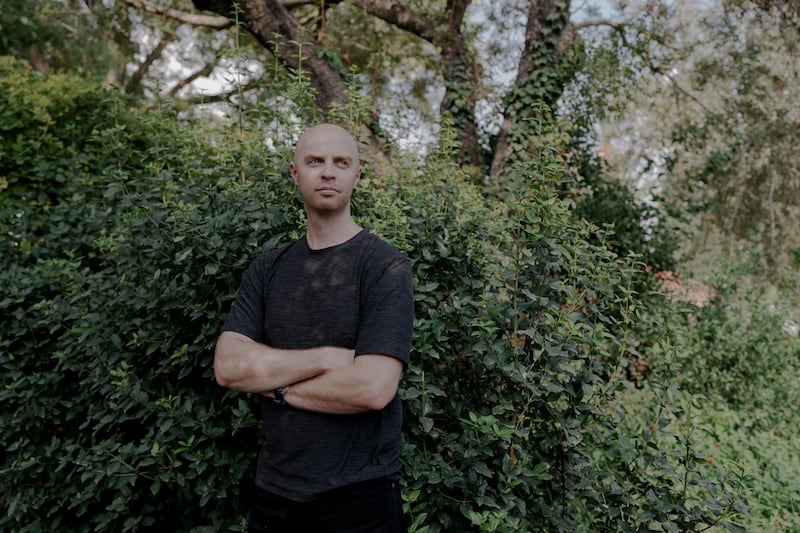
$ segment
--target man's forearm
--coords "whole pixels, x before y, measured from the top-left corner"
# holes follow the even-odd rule
[[[402,370],[402,362],[387,356],[365,355],[356,358],[353,364],[340,367],[321,373],[310,379],[292,384],[284,394],[285,401],[294,408],[334,414],[349,414],[382,409],[393,399],[396,393]],[[271,391],[264,394],[270,397],[274,397]]]
[[[353,363],[353,350],[334,347],[322,347],[300,350],[284,350],[271,347],[254,341],[243,335],[231,332],[224,332],[219,338],[215,351],[214,366],[217,382],[222,386],[240,391],[261,393],[286,385],[310,379],[328,370]]]

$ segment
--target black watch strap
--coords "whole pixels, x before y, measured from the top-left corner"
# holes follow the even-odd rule
[[[281,406],[286,405],[284,394],[290,386],[286,385],[273,390],[274,399],[274,403]]]

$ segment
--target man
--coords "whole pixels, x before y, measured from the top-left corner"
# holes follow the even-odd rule
[[[402,412],[397,390],[401,374],[408,362],[414,311],[410,264],[400,252],[362,228],[352,218],[349,203],[362,171],[356,142],[343,128],[325,123],[307,130],[297,142],[290,172],[303,198],[308,222],[306,235],[290,245],[261,255],[249,267],[216,346],[214,365],[217,382],[224,387],[262,394],[263,443],[258,462],[249,530],[276,532],[405,532],[399,485]]]

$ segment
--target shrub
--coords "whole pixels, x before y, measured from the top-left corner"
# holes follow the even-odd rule
[[[701,455],[694,442],[671,427],[691,428],[698,422],[683,411],[684,395],[658,395],[645,426],[628,423],[627,391],[626,367],[646,344],[670,345],[667,331],[645,343],[641,335],[659,329],[647,316],[647,303],[669,307],[657,294],[643,299],[633,289],[641,287],[642,264],[621,262],[597,233],[598,245],[589,244],[590,226],[574,219],[551,185],[560,168],[548,164],[518,168],[521,180],[509,187],[514,204],[499,205],[475,199],[463,202],[471,187],[451,178],[448,190],[430,195],[442,216],[428,210],[419,244],[410,247],[418,280],[414,364],[407,373],[404,397],[410,416],[406,432],[407,506],[415,521],[412,530],[429,531],[638,531],[642,526],[689,530],[713,524],[737,529],[726,517],[740,512],[737,480],[722,472],[694,468]],[[700,498],[688,483],[710,487],[713,492]],[[457,261],[446,261],[449,249],[460,251]],[[440,254],[424,248],[436,241]],[[436,167],[428,175],[442,175]]]
[[[762,423],[770,425],[800,416],[796,400],[798,393],[797,383],[800,342],[783,329],[795,312],[797,290],[778,291],[774,286],[766,285],[751,275],[758,258],[744,258],[720,263],[712,275],[713,297],[707,306],[693,308],[681,317],[685,320],[686,332],[682,340],[680,356],[675,361],[679,369],[676,379],[685,389],[726,403],[730,407],[762,419]]]

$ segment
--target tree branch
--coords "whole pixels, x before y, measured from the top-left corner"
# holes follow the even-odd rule
[[[612,28],[620,37],[623,43],[626,48],[632,48],[625,32],[628,23],[623,22],[621,23],[612,21],[608,19],[594,19],[572,24],[572,26],[576,31],[582,29],[588,28],[590,27],[605,26]]]
[[[572,25],[574,29],[578,30],[589,27],[602,26],[608,26],[618,31],[624,28],[627,23],[623,22],[615,22],[609,19],[596,19],[592,20],[587,20],[577,23],[573,23]]]
[[[354,0],[353,3],[357,6],[362,8],[368,13],[385,21],[403,30],[407,31],[424,39],[432,43],[436,37],[435,32],[437,25],[436,21],[420,15],[411,10],[403,3],[390,0]]]
[[[193,73],[187,77],[181,80],[170,90],[163,96],[167,98],[174,97],[183,88],[191,83],[198,78],[204,76],[209,76],[217,64],[217,60],[207,64],[201,69]]]
[[[229,102],[231,98],[241,93],[260,88],[263,82],[259,79],[253,79],[243,86],[233,88],[229,91],[210,95],[206,95],[202,94],[193,96],[187,99],[180,99],[189,104],[197,105],[224,102]]]
[[[716,117],[717,115],[701,101],[688,91],[681,86],[669,72],[669,68],[664,65],[655,64],[652,59],[646,51],[635,54],[644,62],[646,66],[653,74],[662,76],[668,80],[675,89],[694,101],[709,114]],[[572,25],[575,30],[583,29],[588,27],[605,26],[612,28],[619,36],[624,47],[630,50],[635,50],[627,38],[626,34],[627,22],[615,22],[608,19],[597,19],[580,22]]]
[[[650,67],[654,74],[659,74],[668,80],[674,89],[683,94],[697,104],[710,116],[718,120],[721,117],[700,100],[686,89],[684,89],[672,75],[664,69],[654,67]]]
[[[162,16],[195,26],[201,26],[221,30],[229,27],[233,25],[233,21],[226,17],[222,16],[215,16],[196,14],[165,7],[151,3],[146,0],[121,0],[126,4],[137,9],[150,13]]]
[[[161,38],[158,43],[139,66],[136,71],[127,82],[125,86],[125,93],[130,94],[140,85],[142,80],[152,64],[161,54],[167,45],[169,40]]]

